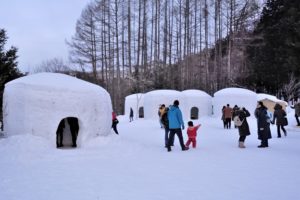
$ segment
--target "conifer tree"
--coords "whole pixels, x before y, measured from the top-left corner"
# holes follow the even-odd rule
[[[0,120],[2,117],[2,103],[4,87],[5,84],[10,81],[21,76],[22,76],[22,74],[17,67],[17,48],[15,47],[10,47],[10,49],[6,50],[5,49],[5,45],[7,41],[6,31],[4,29],[0,29],[0,106]]]

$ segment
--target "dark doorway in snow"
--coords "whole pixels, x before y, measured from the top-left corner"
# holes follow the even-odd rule
[[[72,147],[73,148],[77,147],[77,140],[79,129],[79,127],[78,118],[74,117],[68,117],[63,119],[62,119],[59,124],[56,133],[56,144],[57,148],[68,148]]]
[[[143,107],[139,107],[139,118],[144,118],[144,108]]]
[[[190,118],[193,119],[198,119],[199,118],[198,114],[199,116],[199,109],[196,107],[192,107],[191,109],[191,113]]]

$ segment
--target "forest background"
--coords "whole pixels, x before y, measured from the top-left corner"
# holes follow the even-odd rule
[[[106,89],[111,95],[114,110],[121,115],[124,111],[124,101],[126,96],[133,93],[143,93],[156,89],[174,89],[178,90],[193,89],[200,89],[211,95],[222,88],[231,87],[247,88],[256,92],[272,94],[281,99],[290,101],[300,97],[300,3],[296,0],[268,0],[263,3],[253,0],[92,0],[83,10],[76,24],[75,35],[66,42],[70,50],[69,58],[72,64],[67,64],[57,57],[46,61],[35,68],[33,72],[59,72],[69,74],[96,84]],[[0,102],[2,106],[2,98],[5,83],[18,77],[28,75],[19,72],[17,58],[17,48],[11,47],[6,51],[5,46],[8,38],[5,29],[0,29]]]

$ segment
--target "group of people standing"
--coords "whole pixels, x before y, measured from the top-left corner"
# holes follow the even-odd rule
[[[262,101],[257,102],[257,107],[254,113],[257,120],[258,138],[262,142],[257,148],[265,148],[269,146],[268,141],[272,136],[270,128],[270,124],[277,124],[277,137],[281,139],[281,129],[286,137],[288,132],[284,128],[288,123],[286,116],[286,112],[280,104],[276,104],[274,108],[273,120],[269,114],[267,108]],[[249,125],[247,121],[247,117],[250,117],[250,112],[246,108],[242,107],[240,108],[236,105],[231,109],[228,103],[226,107],[225,105],[222,110],[222,119],[224,122],[224,128],[230,129],[231,125],[231,120],[234,121],[235,127],[238,128],[239,134],[239,142],[238,147],[245,148],[244,142],[247,136],[251,134],[250,132]]]
[[[185,128],[182,116],[182,113],[179,107],[179,101],[175,99],[174,104],[167,108],[164,104],[160,106],[159,111],[159,118],[160,126],[165,129],[165,146],[169,152],[171,151],[171,147],[174,146],[175,133],[177,135],[182,151],[185,151],[189,149],[189,145],[192,143],[193,148],[196,148],[196,141],[197,131],[200,126],[200,124],[195,126],[194,125],[192,121],[188,121],[188,128],[187,130],[188,140],[185,145],[182,133],[182,131]]]

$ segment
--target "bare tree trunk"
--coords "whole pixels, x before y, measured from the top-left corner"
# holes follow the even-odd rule
[[[141,0],[139,0],[138,16],[138,31],[137,46],[137,57],[136,66],[138,67],[140,63],[140,49],[141,43],[140,45],[141,35],[141,14],[142,16],[141,11],[142,8],[141,3],[142,5]]]
[[[131,59],[132,61],[131,54],[131,8],[130,10],[131,4],[131,0],[128,0],[127,11],[128,11],[127,15],[128,13],[127,19],[128,17],[127,21],[128,27],[127,26],[128,32],[127,30],[128,42],[127,40],[128,46],[128,64],[130,77],[132,74],[132,70]]]
[[[207,91],[209,90],[208,86],[209,82],[209,71],[208,67],[209,57],[208,40],[208,30],[209,32],[208,27],[208,7],[207,0],[205,0],[205,68],[206,76],[205,74],[206,79],[205,83],[205,87]]]

